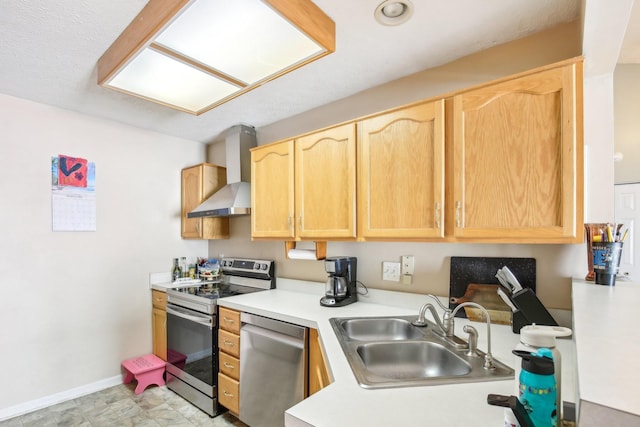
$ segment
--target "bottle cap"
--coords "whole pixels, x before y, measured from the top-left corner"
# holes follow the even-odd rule
[[[533,324],[522,327],[520,331],[520,339],[521,343],[531,346],[538,347],[546,347],[551,348],[556,346],[556,337],[563,337],[572,335],[572,330],[567,327],[539,325]]]
[[[535,374],[544,375],[554,375],[554,362],[551,350],[547,348],[541,348],[534,352],[519,350],[513,350],[512,353],[522,358],[522,369]]]

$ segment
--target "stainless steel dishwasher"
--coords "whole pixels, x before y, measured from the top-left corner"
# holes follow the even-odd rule
[[[304,399],[306,392],[307,359],[306,354],[307,328],[276,320],[248,313],[241,313],[240,346],[240,386],[239,419],[252,427],[269,427],[284,426],[284,411]]]

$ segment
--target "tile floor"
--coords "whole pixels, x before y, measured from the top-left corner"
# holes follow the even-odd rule
[[[248,427],[228,413],[212,418],[164,386],[160,387],[152,386],[139,395],[134,394],[136,382],[132,383],[120,385],[17,417],[0,422],[0,427],[54,427],[58,426],[89,427],[125,427],[132,426],[151,427],[162,426],[181,427],[202,426],[225,427]]]

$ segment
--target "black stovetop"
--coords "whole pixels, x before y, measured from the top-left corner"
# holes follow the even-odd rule
[[[172,291],[209,299],[215,299],[253,292],[260,291],[262,289],[220,282],[204,282],[196,284],[174,288],[172,288]]]

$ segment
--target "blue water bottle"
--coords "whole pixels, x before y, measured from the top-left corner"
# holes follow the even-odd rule
[[[519,350],[513,350],[513,354],[522,358],[522,368],[519,378],[519,399],[527,411],[533,423],[534,427],[557,427],[556,388],[556,382],[554,372],[553,354],[551,350],[547,348],[539,348],[535,352],[531,352]]]

